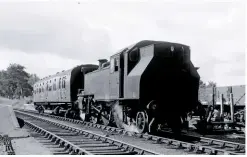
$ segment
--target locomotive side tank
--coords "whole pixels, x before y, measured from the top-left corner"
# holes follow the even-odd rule
[[[116,121],[111,114],[114,113],[114,106],[121,106],[122,109],[120,119],[126,124],[134,123],[140,132],[151,131],[157,129],[158,124],[168,124],[174,131],[179,132],[185,114],[195,108],[198,102],[198,90],[200,77],[190,59],[190,50],[188,46],[176,43],[172,43],[159,41],[154,41],[144,40],[119,51],[119,52],[110,57],[110,62],[105,61],[103,66],[101,62],[99,69],[85,75],[85,90],[80,96],[81,110],[86,113],[88,120],[93,120],[93,122],[112,121]]]

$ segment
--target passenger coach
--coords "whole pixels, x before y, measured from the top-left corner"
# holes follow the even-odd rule
[[[79,89],[83,90],[84,88],[84,74],[85,74],[94,70],[98,68],[98,65],[93,65],[89,64],[87,65],[81,65],[66,71],[58,72],[57,74],[46,77],[42,79],[34,84],[34,89],[33,93],[34,99],[34,103],[35,107],[42,107],[41,110],[42,112],[42,108],[44,109],[53,110],[55,107],[60,106],[66,109],[71,106],[73,102],[77,101],[77,94]]]

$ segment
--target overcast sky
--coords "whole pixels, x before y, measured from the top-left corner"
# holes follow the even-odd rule
[[[123,48],[141,40],[160,40],[185,44],[191,46],[191,58],[194,65],[200,67],[199,73],[203,81],[215,81],[219,85],[236,85],[245,84],[245,0],[218,1],[186,0],[169,0],[158,1],[152,0],[124,1],[109,1],[103,0],[95,1],[69,0],[65,1],[61,0],[0,0],[0,70],[5,69],[11,63],[18,63],[24,65],[29,73],[35,73],[41,77],[71,68],[76,65],[88,63],[97,63],[97,59],[104,58],[109,59],[110,55]]]

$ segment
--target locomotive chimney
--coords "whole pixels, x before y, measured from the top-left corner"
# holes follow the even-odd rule
[[[99,61],[99,69],[101,69],[103,64],[103,63],[107,62],[107,59],[101,59],[97,60]]]

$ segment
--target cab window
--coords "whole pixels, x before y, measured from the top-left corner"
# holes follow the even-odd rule
[[[114,65],[115,65],[114,70],[115,72],[119,70],[119,58],[115,58],[114,61],[115,62]]]
[[[110,72],[113,73],[114,71],[114,66],[115,68],[114,62],[115,64],[114,59],[115,58],[111,58],[110,65]]]
[[[110,65],[110,69],[111,73],[116,72],[119,70],[119,58],[117,57],[115,58],[111,58]]]

